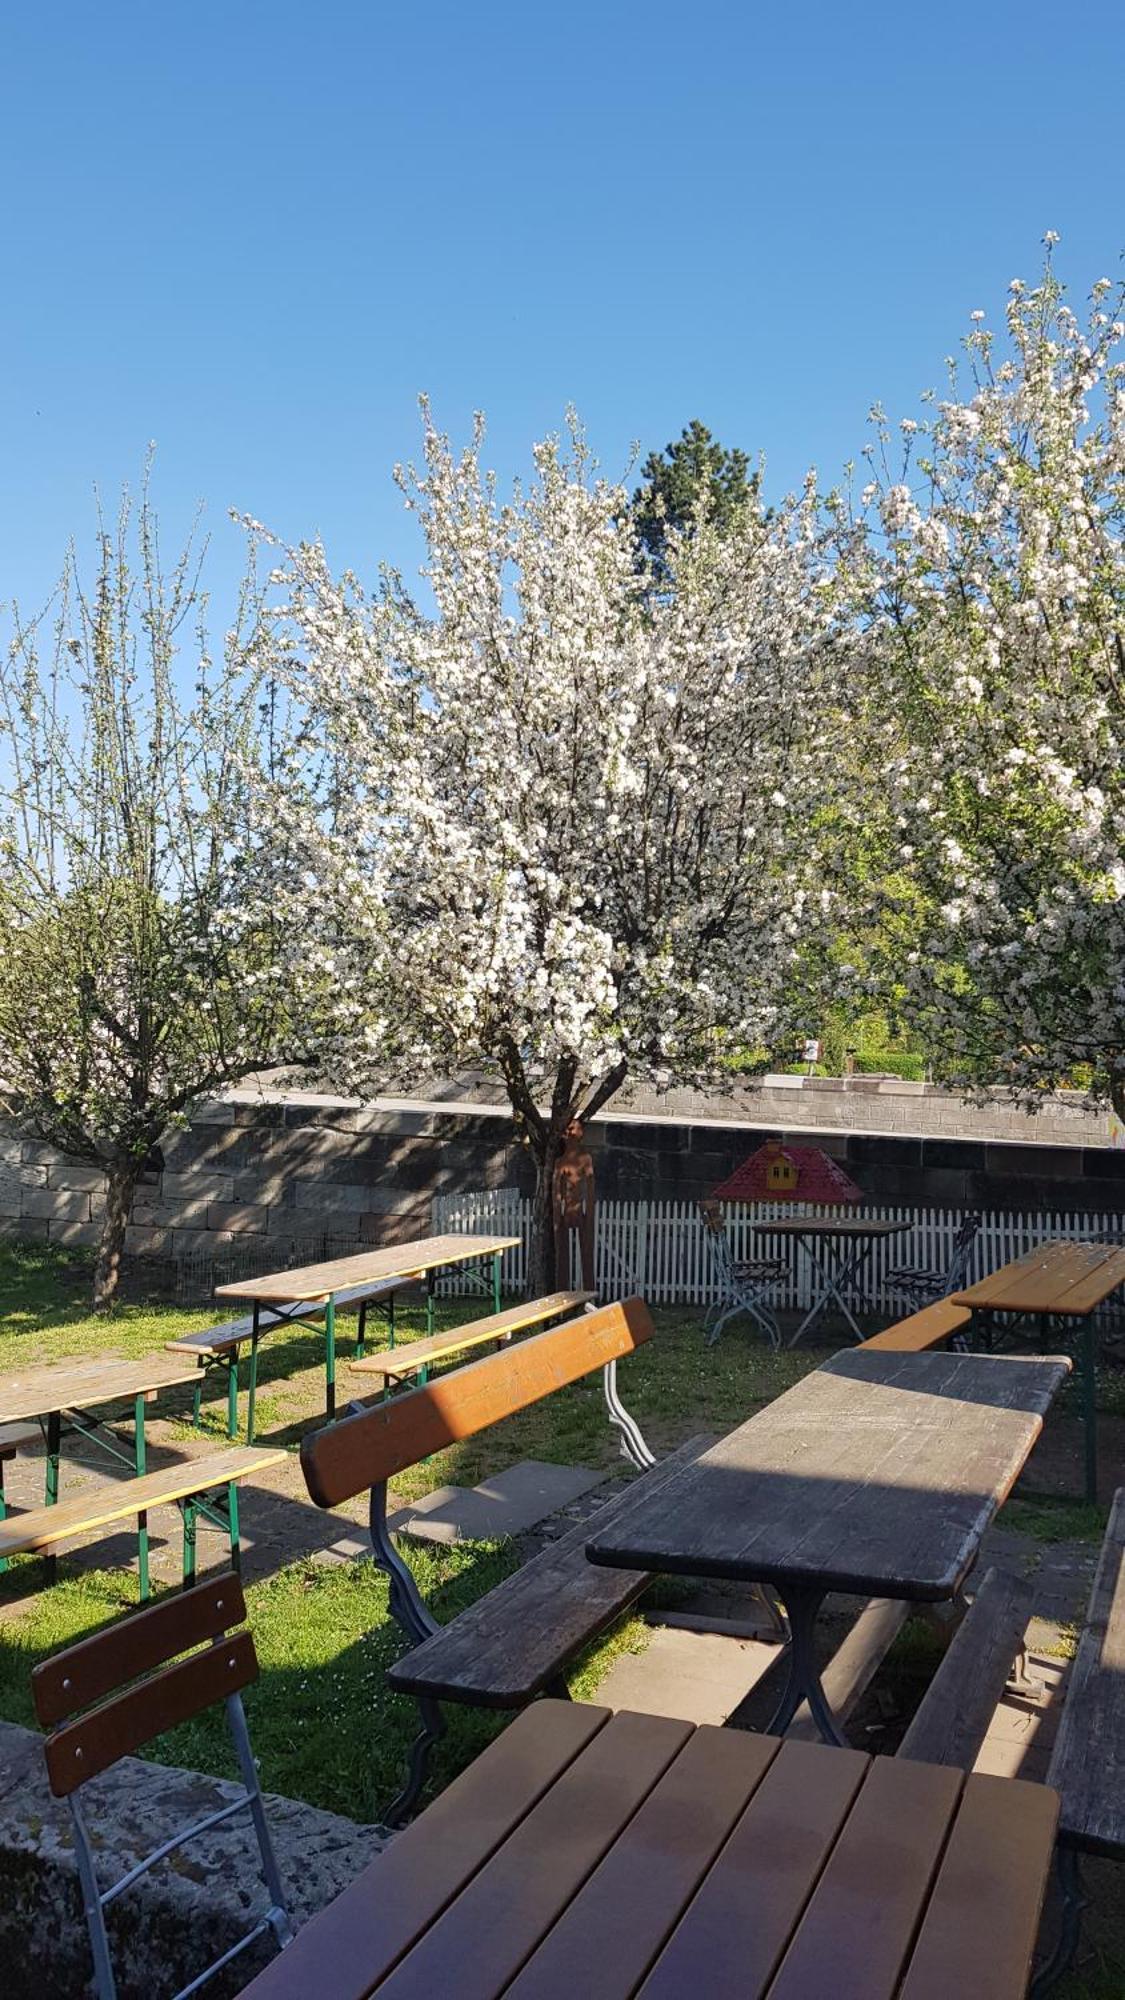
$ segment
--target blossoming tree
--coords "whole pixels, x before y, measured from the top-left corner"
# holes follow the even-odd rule
[[[126,504],[114,531],[101,531],[93,588],[86,594],[72,556],[48,614],[25,624],[16,610],[0,670],[0,1104],[17,1125],[104,1172],[106,1193],[93,1292],[99,1310],[113,1300],[134,1189],[164,1135],[197,1098],[260,1067],[303,1058],[311,1044],[298,1024],[283,930],[264,902],[248,897],[244,884],[252,854],[248,781],[269,771],[272,737],[264,630],[252,577],[218,664],[208,654],[197,563],[189,544],[170,573],[161,570],[155,520],[146,496],[133,520]]]
[[[902,465],[890,471],[890,435],[881,424],[881,465],[862,498],[878,526],[850,579],[872,620],[871,633],[885,670],[884,726],[891,809],[915,940],[899,965],[905,1003],[949,1072],[967,1084],[1004,1081],[1031,1103],[1058,1084],[1085,1082],[1125,1114],[1125,324],[1108,279],[1096,284],[1083,322],[1072,311],[1052,267],[1050,236],[1045,271],[1036,287],[1010,286],[1006,341],[996,339],[977,312],[965,343],[968,374],[921,424],[907,422]]]
[[[536,1168],[533,1287],[552,1281],[551,1177],[568,1122],[602,1108],[628,1075],[664,1083],[715,1073],[734,1045],[771,1046],[807,1024],[804,990],[826,967],[818,947],[829,916],[831,859],[820,834],[841,776],[835,747],[848,649],[836,629],[813,488],[766,523],[750,504],[718,528],[704,517],[664,538],[660,589],[647,573],[623,492],[599,478],[578,434],[537,447],[532,483],[503,502],[481,462],[481,434],[458,456],[426,416],[424,467],[398,475],[425,533],[429,599],[419,602],[393,574],[369,598],[352,576],[335,583],[319,545],[296,550],[284,571],[292,686],[310,721],[268,815],[306,850],[304,885],[288,892],[294,932],[314,938],[317,970],[337,980],[346,1026],[337,1057],[363,1083],[389,1054],[419,1077],[470,1060],[498,1069]]]

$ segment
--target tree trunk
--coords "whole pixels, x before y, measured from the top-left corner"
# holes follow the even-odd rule
[[[527,1297],[534,1298],[546,1296],[555,1290],[556,1263],[553,1188],[554,1169],[562,1146],[562,1132],[552,1133],[548,1128],[540,1138],[532,1137],[530,1143],[536,1176],[533,1194],[527,1282]]]
[[[95,1312],[106,1312],[112,1305],[117,1294],[126,1232],[134,1194],[141,1170],[141,1161],[130,1160],[116,1162],[108,1169],[106,1180],[106,1203],[95,1271],[93,1301]]]

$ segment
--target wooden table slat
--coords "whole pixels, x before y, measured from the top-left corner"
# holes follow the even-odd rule
[[[765,1991],[871,1763],[861,1752],[786,1742],[750,1801],[735,1830],[639,1992],[639,2000],[679,2000],[696,1993],[757,2000]]]
[[[915,1224],[908,1220],[894,1221],[877,1218],[808,1216],[794,1216],[781,1218],[755,1220],[752,1225],[755,1235],[800,1236],[847,1239],[883,1239],[913,1228]]]
[[[1045,1243],[954,1295],[955,1301],[979,1311],[1026,1313],[1086,1317],[1125,1282],[1125,1247],[1096,1243],[1059,1241]]]
[[[1071,1365],[1065,1357],[1025,1359],[855,1350],[837,1355],[653,1492],[639,1491],[587,1545],[591,1560],[617,1567],[738,1577],[932,1601],[954,1595],[976,1556],[984,1532],[1018,1476],[1042,1427],[1043,1415]]]
[[[332,2000],[364,2000],[531,1812],[610,1721],[608,1710],[551,1700],[526,1711],[403,1832],[325,1909],[298,1932],[292,1944],[246,1988],[241,2000],[309,2000],[313,1994]]]
[[[769,1990],[769,2000],[810,2000],[811,1995],[831,1995],[833,2000],[893,2000],[958,1806],[964,1780],[961,1774],[943,1768],[879,1759],[871,1767]]]
[[[374,1250],[287,1271],[247,1278],[215,1287],[214,1297],[285,1304],[323,1297],[349,1286],[400,1276],[404,1278],[443,1266],[472,1261],[517,1246],[521,1239],[511,1236],[447,1234]]]
[[[176,1363],[160,1352],[134,1358],[110,1355],[81,1360],[52,1362],[0,1376],[0,1424],[47,1415],[55,1411],[131,1401],[138,1395],[197,1381],[197,1368],[191,1363]]]
[[[456,1995],[458,2000],[497,2000],[621,1833],[693,1732],[690,1723],[624,1712],[617,1713],[522,1822],[491,1861],[377,1989],[379,2000],[433,2000],[440,1995]],[[426,1849],[421,1845],[417,1858],[424,1868]]]
[[[898,2000],[949,2000],[950,1995],[972,1996],[972,2000],[1008,2000],[1025,1992],[1035,1949],[1047,1878],[1045,1860],[1052,1851],[1059,1812],[1058,1794],[1044,1785],[985,1775],[970,1775]]]
[[[506,1992],[506,2000],[628,2000],[648,1970],[768,1770],[780,1747],[777,1740],[713,1727],[698,1728],[618,1840]]]

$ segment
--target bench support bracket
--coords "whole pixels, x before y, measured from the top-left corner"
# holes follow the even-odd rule
[[[1054,1947],[1035,1973],[1029,1990],[1033,2000],[1038,2000],[1052,1988],[1067,1970],[1074,1956],[1079,1940],[1082,1917],[1088,1901],[1082,1882],[1078,1849],[1069,1843],[1061,1841],[1056,1850],[1056,1873],[1061,1903],[1059,1932]]]
[[[389,1605],[392,1614],[412,1644],[418,1644],[435,1633],[439,1628],[420,1596],[412,1573],[396,1549],[388,1526],[386,1510],[387,1484],[383,1481],[371,1487],[369,1525],[374,1563],[388,1576],[390,1588]]]
[[[618,1393],[616,1379],[616,1360],[604,1364],[603,1383],[609,1421],[620,1432],[620,1447],[622,1455],[641,1472],[652,1467],[657,1463],[635,1421],[624,1408]]]

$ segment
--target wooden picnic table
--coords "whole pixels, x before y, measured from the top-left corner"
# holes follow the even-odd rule
[[[356,1254],[348,1257],[216,1286],[214,1297],[249,1303],[252,1309],[250,1391],[248,1442],[253,1438],[253,1408],[262,1307],[270,1309],[271,1330],[282,1324],[311,1324],[301,1309],[316,1302],[322,1306],[315,1324],[323,1324],[325,1340],[326,1416],[330,1421],[335,1416],[336,1334],[336,1304],[339,1294],[421,1278],[426,1282],[426,1334],[433,1335],[434,1276],[439,1269],[462,1263],[489,1262],[491,1266],[491,1291],[494,1313],[500,1310],[502,1253],[521,1241],[513,1236],[446,1234]]]
[[[133,1358],[112,1355],[40,1365],[0,1376],[0,1426],[32,1418],[43,1426],[46,1448],[45,1505],[55,1505],[59,1497],[61,1445],[63,1435],[78,1435],[115,1460],[126,1465],[140,1478],[146,1471],[145,1408],[161,1390],[195,1381],[195,1367],[155,1353]],[[134,1419],[134,1446],[132,1454],[125,1454],[103,1420],[89,1413],[132,1403]],[[148,1595],[148,1546],[147,1517],[138,1516],[138,1563],[142,1595]]]
[[[795,1345],[834,1300],[858,1342],[864,1337],[843,1294],[844,1288],[855,1282],[878,1242],[912,1228],[910,1221],[894,1221],[851,1215],[846,1217],[809,1215],[756,1221],[752,1225],[757,1235],[792,1236],[806,1253],[822,1286],[788,1344]],[[830,1262],[824,1253],[835,1251]]]
[[[243,2000],[430,2000],[447,1995],[463,2000],[685,2000],[944,2000],[959,1992],[978,2000],[1017,2000],[1025,1994],[1053,1847],[1059,1798],[1045,1786],[688,1723],[546,1699],[525,1712],[249,1985]]]
[[[1125,1280],[1125,1246],[1057,1239],[1040,1245],[976,1283],[954,1294],[954,1302],[969,1307],[978,1325],[987,1326],[998,1313],[1040,1319],[1049,1331],[1051,1321],[1082,1321],[1082,1389],[1085,1442],[1085,1497],[1096,1503],[1098,1490],[1096,1382],[1097,1345],[1093,1314]]]
[[[805,1700],[825,1742],[844,1742],[822,1689],[814,1648],[815,1621],[830,1590],[925,1603],[955,1598],[976,1559],[984,1533],[1018,1477],[1042,1429],[1043,1417],[1071,1365],[1067,1357],[1031,1358],[867,1350],[840,1353],[652,1491],[640,1490],[586,1546],[590,1561],[619,1568],[725,1577],[776,1585],[788,1612],[791,1638],[787,1684],[770,1727],[782,1732]]]

